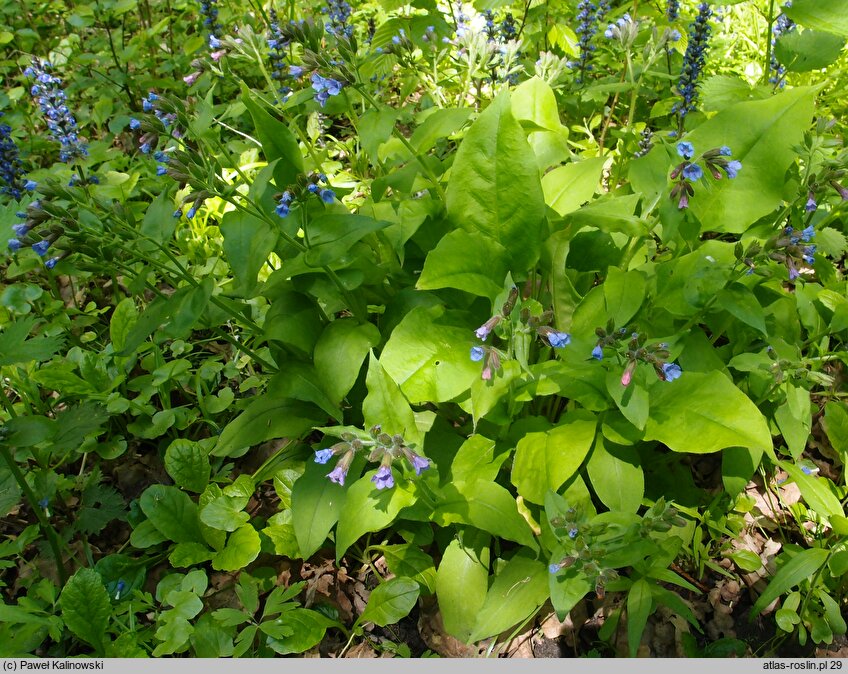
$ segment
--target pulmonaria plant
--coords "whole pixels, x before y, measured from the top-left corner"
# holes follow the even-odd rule
[[[308,176],[300,175],[296,183],[287,187],[284,191],[274,196],[277,203],[275,210],[279,217],[286,218],[295,204],[304,202],[312,196],[319,198],[324,204],[332,204],[335,200],[335,193],[329,186],[329,182],[326,175],[314,172]]]
[[[346,431],[339,434],[342,441],[331,446],[316,451],[314,461],[319,464],[326,464],[335,456],[341,456],[334,469],[326,475],[331,481],[340,485],[344,485],[350,466],[358,452],[368,452],[367,461],[380,463],[379,467],[372,480],[378,490],[389,489],[395,485],[392,467],[395,462],[406,460],[418,476],[431,467],[430,460],[413,451],[414,443],[407,444],[402,435],[390,435],[383,432],[380,425],[374,425],[367,434],[362,433],[358,435]]]
[[[696,109],[699,95],[698,88],[699,80],[706,62],[706,56],[709,45],[709,38],[712,30],[710,22],[713,12],[709,5],[705,2],[698,5],[698,13],[694,21],[690,24],[688,32],[688,43],[678,84],[678,93],[683,100],[676,103],[672,110],[679,115],[681,132],[685,116]]]
[[[676,145],[677,153],[684,160],[673,169],[670,177],[671,181],[676,181],[670,193],[671,199],[677,201],[679,209],[684,209],[688,207],[690,199],[695,192],[693,183],[697,183],[703,179],[705,174],[704,168],[697,162],[702,161],[708,173],[716,180],[722,180],[722,170],[729,179],[735,179],[742,168],[742,162],[732,159],[732,150],[727,146],[711,149],[696,158],[694,145],[687,141],[681,141]]]
[[[67,100],[60,78],[50,74],[52,67],[50,63],[34,58],[31,66],[25,69],[24,74],[34,82],[29,91],[40,108],[52,137],[61,145],[60,160],[67,163],[88,156],[87,145],[79,138],[77,123],[67,104]]]

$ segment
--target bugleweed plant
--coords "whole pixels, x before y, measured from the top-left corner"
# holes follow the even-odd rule
[[[0,301],[0,589],[0,655],[249,656],[345,652],[358,640],[404,655],[410,647],[378,640],[379,629],[437,610],[445,633],[495,655],[538,616],[598,613],[592,648],[635,656],[650,623],[675,613],[686,655],[782,653],[785,646],[827,645],[846,632],[848,406],[846,400],[848,149],[844,146],[848,23],[840,0],[746,0],[741,3],[532,2],[478,6],[454,1],[266,4],[109,2],[0,7],[3,90],[0,95],[0,223],[8,239]],[[702,604],[712,587],[761,577],[737,609],[737,622],[759,621],[763,636],[749,644],[704,631]],[[356,577],[366,595],[345,599],[343,580]],[[338,594],[316,579],[333,572]]]

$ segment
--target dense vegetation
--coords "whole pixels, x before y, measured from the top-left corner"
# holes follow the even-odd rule
[[[241,3],[224,0],[6,0],[0,4],[0,224],[9,242],[0,256],[0,656],[274,656],[317,651],[325,655],[718,655],[814,654],[845,647],[848,556],[846,469],[848,465],[848,334],[847,11],[845,0],[735,0],[697,4],[675,0],[525,0]]]

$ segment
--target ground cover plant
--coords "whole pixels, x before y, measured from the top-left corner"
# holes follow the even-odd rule
[[[846,653],[848,404],[847,155],[848,17],[844,0],[689,2],[599,0],[294,2],[21,0],[0,3],[0,225],[5,232],[0,303],[0,655],[147,657],[399,656],[754,656]]]

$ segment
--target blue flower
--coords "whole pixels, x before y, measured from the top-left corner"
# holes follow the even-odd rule
[[[140,151],[144,154],[148,154],[150,153],[152,148],[150,143],[149,142],[145,142],[140,145]]]
[[[742,169],[742,164],[737,160],[732,160],[724,167],[727,174],[728,178],[732,179],[737,177],[738,171]]]
[[[56,265],[58,263],[59,259],[58,257],[52,257],[45,261],[45,267],[48,269],[53,269]]]
[[[814,264],[814,255],[816,251],[816,245],[812,244],[804,248],[803,260],[811,265]]]
[[[551,346],[556,349],[564,347],[571,343],[571,338],[570,334],[566,333],[553,331],[547,334],[547,338]]]
[[[310,183],[307,188],[307,190],[311,193],[316,194],[318,193],[320,189],[318,185],[313,183]]]
[[[681,38],[681,33],[676,29],[672,29],[668,35],[668,40],[671,42],[678,42]]]
[[[695,151],[692,143],[686,141],[682,141],[677,144],[676,148],[678,155],[687,160],[691,159],[694,155]]]
[[[39,498],[38,504],[42,509],[46,509],[48,507],[49,503],[49,498],[45,497],[44,497],[40,499]]]
[[[157,176],[161,176],[166,175],[167,171],[167,167],[164,165],[158,165],[156,169],[156,174]]]
[[[320,198],[324,203],[329,204],[333,203],[335,197],[335,193],[330,189],[325,188],[320,191]]]
[[[27,191],[31,192],[33,191],[37,188],[38,184],[36,181],[32,180],[27,180],[24,185],[24,189]]]
[[[706,63],[706,56],[711,29],[709,22],[713,11],[705,1],[698,6],[698,14],[689,27],[688,42],[680,77],[678,81],[678,92],[682,99],[680,103],[676,104],[674,109],[682,120],[687,114],[696,108],[698,97],[698,81]]]
[[[593,349],[591,354],[593,358],[597,359],[599,361],[603,359],[603,349],[600,345],[596,345]]]
[[[209,32],[209,36],[208,40],[210,48],[215,49],[213,40],[219,44],[218,38],[222,33],[221,25],[217,22],[219,11],[216,5],[218,0],[200,0],[200,9],[204,19],[203,24]]]
[[[340,81],[330,78],[325,78],[316,72],[311,77],[312,87],[316,93],[314,98],[323,108],[330,96],[336,96],[341,92],[343,85]]]
[[[50,242],[45,239],[41,241],[36,243],[31,246],[34,251],[40,256],[43,257],[47,252],[50,246]]]
[[[178,209],[174,211],[172,215],[175,218],[180,218],[183,214],[182,210],[180,209]]]
[[[676,21],[678,17],[679,13],[679,0],[667,0],[666,15],[669,21]]]
[[[326,31],[330,34],[339,37],[345,37],[349,38],[353,36],[353,26],[348,24],[352,11],[351,6],[344,0],[327,0],[327,7],[324,11],[327,13],[330,20],[326,26]]]
[[[430,461],[425,457],[420,456],[416,454],[413,454],[412,461],[412,465],[415,470],[417,475],[421,475],[422,472],[430,468]]]
[[[326,464],[329,460],[334,454],[333,449],[329,448],[326,448],[316,451],[314,459],[315,463],[322,464]]]
[[[60,161],[68,162],[88,156],[88,152],[86,144],[82,142],[77,133],[77,122],[67,105],[66,97],[60,78],[51,75],[47,72],[51,67],[49,63],[33,59],[32,66],[26,69],[25,73],[37,82],[31,89],[31,93],[38,104],[53,139],[60,143]]]
[[[805,212],[813,212],[817,210],[817,203],[814,197],[811,193],[805,204]]]
[[[551,574],[555,574],[561,569],[561,565],[557,564],[551,563],[548,568],[548,569]]]
[[[376,474],[370,479],[375,485],[378,490],[386,488],[391,488],[395,485],[391,467],[386,465],[381,465]]]
[[[479,362],[484,358],[485,354],[485,349],[480,346],[473,346],[470,351],[470,359],[475,362]]]
[[[8,239],[8,246],[11,251],[16,252],[21,249],[23,244],[16,238]]]
[[[346,476],[348,471],[348,467],[344,466],[340,462],[327,476],[330,480],[330,481],[338,484],[343,486],[345,481]]]
[[[19,223],[12,226],[13,231],[15,232],[16,236],[21,237],[25,236],[29,230],[29,227],[24,223]]]
[[[673,381],[681,376],[682,370],[680,366],[675,363],[665,363],[662,365],[662,369],[665,381],[669,382]]]
[[[300,78],[304,72],[304,68],[300,66],[294,65],[289,65],[289,75],[294,78]]]
[[[186,215],[187,219],[192,219],[196,216],[197,212],[197,207],[193,206],[187,211]]]
[[[129,123],[129,128],[132,130],[136,130],[140,128],[141,124],[141,123],[138,119],[132,118]]]
[[[699,164],[688,164],[682,171],[683,177],[692,182],[700,180],[703,176],[703,171]]]
[[[809,242],[815,235],[815,230],[813,225],[809,225],[809,226],[802,230],[801,236],[801,240],[805,242]]]
[[[289,204],[281,200],[277,205],[275,209],[276,214],[282,218],[288,217],[290,210]]]
[[[0,194],[8,194],[14,199],[19,199],[25,187],[22,183],[25,172],[19,157],[19,150],[11,134],[12,128],[5,124],[0,124]],[[0,118],[4,113],[0,112]]]
[[[731,156],[732,154],[732,150],[727,146],[725,145],[720,147],[719,151],[719,155],[722,156]]]
[[[568,535],[571,540],[575,539],[579,533],[579,530],[575,527],[569,528]]]

